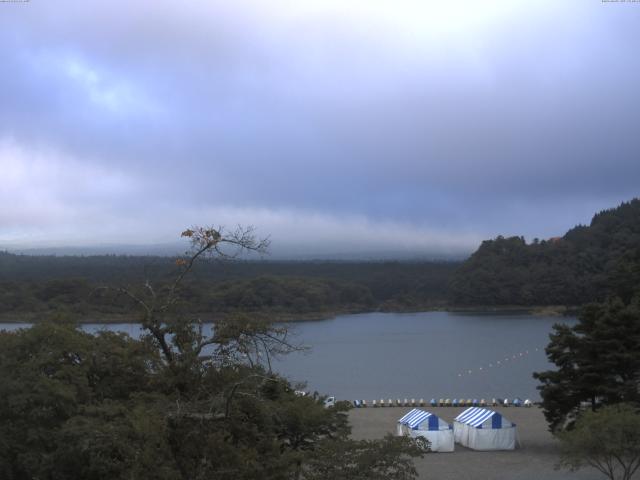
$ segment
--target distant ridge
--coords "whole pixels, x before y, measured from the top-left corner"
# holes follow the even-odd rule
[[[468,257],[468,252],[420,252],[412,250],[385,250],[359,251],[348,251],[329,253],[302,253],[280,248],[263,257],[252,255],[247,255],[241,258],[250,260],[297,261],[339,261],[368,262],[391,261],[462,261]],[[91,256],[114,255],[139,256],[155,256],[170,257],[183,254],[187,248],[186,244],[175,242],[171,243],[142,245],[114,244],[91,246],[35,247],[24,248],[10,247],[4,249],[10,253],[37,256]]]
[[[171,243],[155,244],[142,245],[136,244],[110,244],[90,246],[30,247],[25,248],[17,247],[9,247],[5,249],[11,253],[29,255],[80,256],[111,255],[146,256],[175,256],[184,252],[187,246],[176,242]]]

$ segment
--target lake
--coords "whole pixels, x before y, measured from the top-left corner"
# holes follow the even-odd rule
[[[274,362],[274,368],[293,381],[307,381],[309,390],[314,390],[343,399],[349,399],[412,398],[510,398],[517,396],[534,400],[540,399],[532,372],[551,368],[544,353],[554,323],[575,324],[575,319],[518,314],[423,312],[419,313],[371,313],[339,316],[329,320],[288,323],[296,341],[310,347],[308,352],[291,354]],[[90,324],[82,326],[89,332],[103,328],[125,332],[134,337],[139,335],[140,327],[136,324],[117,324],[109,325]],[[18,324],[0,324],[0,329],[20,328]]]

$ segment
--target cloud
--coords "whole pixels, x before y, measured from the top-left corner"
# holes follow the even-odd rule
[[[510,233],[544,237],[558,234],[597,211],[638,194],[640,139],[637,135],[640,65],[635,47],[640,8],[579,1],[390,1],[257,1],[177,3],[147,2],[35,3],[1,8],[0,41],[11,47],[0,54],[7,73],[0,78],[0,138],[7,171],[23,166],[21,177],[8,175],[2,199],[29,197],[0,212],[5,240],[49,239],[56,224],[70,218],[58,241],[72,242],[104,236],[137,239],[140,224],[150,233],[143,240],[158,241],[188,218],[197,223],[211,211],[234,223],[226,211],[274,231],[281,228],[310,249],[342,241],[346,230],[353,245],[375,244],[381,231],[403,232],[384,239],[385,246],[409,238],[416,249],[425,247],[418,237],[434,245]],[[92,189],[77,185],[90,177]]]
[[[0,203],[7,206],[0,211],[0,241],[12,246],[26,247],[76,245],[140,244],[178,241],[180,231],[191,225],[205,224],[232,229],[238,224],[255,226],[259,235],[272,237],[275,252],[279,256],[334,252],[333,253],[394,251],[417,252],[434,255],[455,254],[468,251],[479,239],[475,236],[428,230],[397,222],[374,222],[362,216],[333,216],[310,211],[292,209],[240,208],[228,205],[195,207],[187,202],[140,201],[144,188],[144,182],[115,169],[96,168],[47,150],[29,151],[13,142],[6,140],[0,143],[0,163],[3,167],[4,186],[0,193]]]
[[[85,236],[86,223],[95,216],[94,222],[97,226],[102,220],[98,217],[111,209],[121,208],[120,199],[126,196],[132,197],[137,188],[134,181],[126,173],[100,166],[86,164],[49,149],[28,150],[7,138],[0,142],[0,164],[2,168],[2,187],[0,191],[0,203],[3,207],[0,211],[0,237],[10,241],[14,234],[23,239],[27,239],[34,235],[43,239],[50,238],[60,228],[73,228],[79,238]]]

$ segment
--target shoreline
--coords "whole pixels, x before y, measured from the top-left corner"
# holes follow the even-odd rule
[[[424,305],[417,307],[388,309],[348,309],[300,313],[288,312],[240,312],[228,312],[215,315],[199,313],[193,314],[193,318],[200,318],[204,324],[213,323],[219,319],[235,315],[253,315],[275,323],[290,323],[329,320],[342,315],[349,315],[375,313],[401,314],[406,313],[437,312],[446,312],[456,314],[499,314],[536,315],[556,317],[576,316],[579,312],[580,307],[555,305],[541,306],[519,306],[515,305],[503,306],[460,306],[450,305],[428,306]],[[140,323],[139,314],[105,314],[101,313],[91,314],[78,319],[76,314],[70,313],[70,319],[79,324],[105,324]],[[30,324],[39,322],[59,315],[61,312],[50,311],[38,313],[0,314],[0,323],[13,324]]]

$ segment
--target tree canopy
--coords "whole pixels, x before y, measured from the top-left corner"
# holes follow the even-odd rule
[[[637,407],[621,404],[604,407],[596,412],[587,411],[578,419],[573,428],[558,435],[561,443],[561,458],[560,465],[573,470],[588,466],[596,469],[611,480],[630,480],[640,467],[640,413]]]
[[[602,211],[594,216],[589,226],[578,226],[568,231],[564,236],[541,241],[537,239],[528,244],[523,237],[498,237],[493,240],[484,241],[475,253],[461,265],[454,275],[450,285],[450,296],[452,303],[459,305],[562,305],[577,306],[603,300],[612,295],[618,295],[627,303],[640,285],[640,199],[634,199],[613,209]]]
[[[412,479],[417,475],[410,459],[423,454],[408,438],[390,438],[370,442],[350,440],[347,414],[350,405],[344,401],[326,409],[321,395],[298,396],[290,382],[271,371],[269,358],[298,348],[288,342],[286,329],[247,316],[229,317],[215,324],[211,335],[205,334],[200,321],[180,314],[179,306],[184,280],[198,258],[209,253],[228,255],[224,245],[255,250],[263,247],[246,229],[228,234],[216,229],[190,229],[184,234],[192,240],[192,249],[176,263],[178,268],[174,282],[117,287],[118,292],[138,307],[146,334],[139,341],[122,334],[102,332],[92,336],[64,319],[39,323],[30,328],[0,334],[0,478],[11,480],[46,478],[57,480],[150,479],[182,480],[227,478],[244,479],[321,479],[320,472],[330,472],[337,478],[373,478]]]
[[[617,297],[600,304],[592,304],[584,308],[578,323],[572,327],[562,324],[556,325],[546,352],[550,361],[557,366],[557,370],[534,373],[534,377],[541,381],[540,390],[544,412],[552,430],[561,430],[575,420],[585,402],[594,410],[603,405],[627,402],[640,404],[640,294],[627,304]]]

